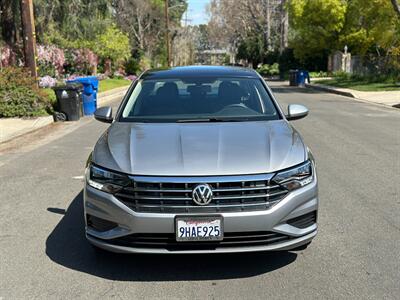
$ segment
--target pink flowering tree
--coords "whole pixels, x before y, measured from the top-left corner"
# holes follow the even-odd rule
[[[11,47],[7,45],[1,46],[0,44],[0,67],[2,68],[10,66],[14,64],[16,60],[16,56]]]
[[[39,72],[41,76],[52,76],[59,77],[63,74],[65,61],[65,57],[64,50],[53,45],[37,45],[37,59],[39,68]]]
[[[88,49],[66,49],[65,52],[66,61],[65,65],[65,69],[66,73],[71,74],[82,74],[80,75],[96,74],[97,70],[98,60],[98,56],[92,51]]]

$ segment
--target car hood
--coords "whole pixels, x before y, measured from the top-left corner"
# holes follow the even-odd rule
[[[136,123],[114,122],[101,137],[95,147],[92,158],[94,163],[107,168],[134,175],[171,176],[203,176],[253,174],[268,173],[290,167],[303,162],[306,157],[306,149],[298,132],[285,120],[275,120],[277,121],[247,122],[201,123]]]

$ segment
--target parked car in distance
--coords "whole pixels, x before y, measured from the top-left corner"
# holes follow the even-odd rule
[[[110,107],[99,108],[94,115],[97,120],[111,124],[98,141],[87,163],[84,193],[84,208],[87,238],[94,246],[115,252],[134,253],[218,253],[304,249],[317,234],[318,189],[314,158],[298,132],[292,126],[290,121],[305,117],[309,111],[302,105],[289,105],[287,114],[283,113],[266,82],[253,70],[235,67],[194,66],[146,71],[132,84],[114,116]]]

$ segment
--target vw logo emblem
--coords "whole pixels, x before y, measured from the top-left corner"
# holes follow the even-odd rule
[[[212,201],[213,197],[213,193],[211,187],[207,184],[199,184],[193,189],[192,196],[193,201],[198,205],[203,206],[208,204]]]

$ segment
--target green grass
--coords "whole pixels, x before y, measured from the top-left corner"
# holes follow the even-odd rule
[[[358,77],[335,77],[335,78],[324,80],[319,80],[315,82],[318,83],[336,87],[341,88],[346,88],[353,89],[359,91],[367,91],[365,92],[374,91],[400,91],[400,84],[396,83],[392,80],[387,80],[383,79],[383,80]]]
[[[101,80],[99,83],[99,92],[102,92],[110,90],[116,88],[125,86],[130,85],[131,81],[130,80],[122,79],[104,79],[106,80]]]

